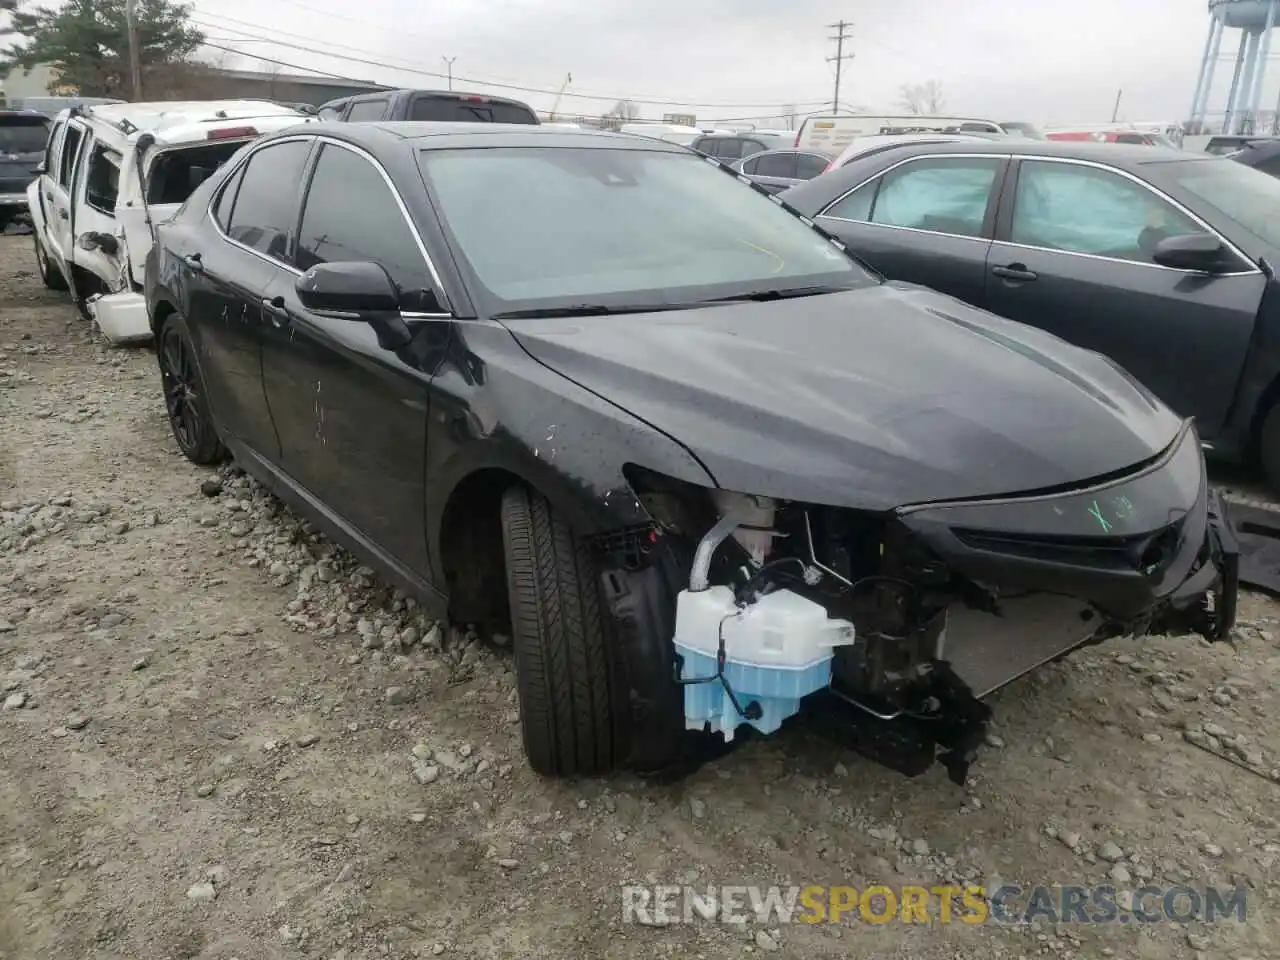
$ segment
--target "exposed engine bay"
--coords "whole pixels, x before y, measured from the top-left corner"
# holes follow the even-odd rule
[[[637,476],[635,486],[656,526],[631,538],[629,551],[614,542],[607,587],[623,629],[638,728],[678,706],[670,696],[646,697],[644,679],[664,670],[677,689],[685,730],[728,745],[743,724],[767,735],[796,713],[814,716],[822,730],[871,758],[913,777],[940,760],[955,781],[963,783],[992,714],[982,698],[1038,666],[1080,646],[1122,634],[1197,632],[1214,639],[1226,636],[1234,621],[1238,551],[1216,495],[1209,491],[1194,431],[1188,428],[1161,457],[1126,476],[1083,488],[1004,499],[925,505],[878,514],[719,491],[698,491],[656,475]],[[665,590],[645,590],[639,579],[650,566],[661,568]]]

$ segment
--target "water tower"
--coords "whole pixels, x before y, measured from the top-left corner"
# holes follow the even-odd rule
[[[1254,122],[1258,113],[1273,29],[1280,25],[1280,0],[1209,0],[1208,5],[1211,21],[1192,105],[1191,118],[1193,124],[1204,124],[1225,29],[1233,29],[1241,31],[1223,122],[1223,133],[1253,132]]]

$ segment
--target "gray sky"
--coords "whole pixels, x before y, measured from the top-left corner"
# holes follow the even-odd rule
[[[853,21],[852,60],[845,62],[841,102],[881,110],[899,110],[900,86],[935,79],[943,85],[947,110],[1003,120],[1022,119],[1040,123],[1109,121],[1117,89],[1124,89],[1119,116],[1129,120],[1180,120],[1188,111],[1208,24],[1205,0],[968,0],[953,4],[940,0],[652,0],[642,3],[613,0],[275,0],[195,0],[197,17],[208,37],[243,51],[351,77],[421,87],[444,86],[442,79],[342,59],[348,57],[443,73],[442,56],[454,57],[455,86],[515,96],[542,110],[551,106],[555,93],[504,91],[474,81],[493,80],[555,91],[571,71],[570,94],[594,94],[600,98],[565,97],[560,112],[599,113],[624,96],[636,101],[646,118],[669,112],[696,112],[699,122],[728,118],[777,116],[785,103],[809,113],[831,98],[834,67],[823,59],[835,52],[826,25],[842,18]],[[1264,109],[1274,107],[1280,72],[1276,69],[1262,96]],[[1226,61],[1218,67],[1216,100],[1224,101],[1230,70]],[[249,68],[250,61],[230,56],[225,65]],[[1223,52],[1235,50],[1234,30],[1224,41]],[[661,98],[687,104],[687,108],[650,102]],[[293,47],[251,40],[268,36]],[[329,58],[296,47],[330,50]]]

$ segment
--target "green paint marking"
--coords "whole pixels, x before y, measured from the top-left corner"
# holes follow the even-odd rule
[[[1109,532],[1112,528],[1112,524],[1104,516],[1096,499],[1092,504],[1088,511],[1100,524],[1104,532]]]

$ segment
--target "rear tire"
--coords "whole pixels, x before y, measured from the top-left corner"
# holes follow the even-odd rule
[[[43,283],[48,289],[65,292],[68,288],[67,282],[58,268],[50,261],[37,231],[33,233],[37,266]]]
[[[508,586],[524,749],[533,770],[548,777],[605,773],[614,768],[621,754],[622,726],[616,700],[619,687],[614,624],[603,601],[598,568],[588,548],[544,498],[520,485],[505,492],[501,508]]]
[[[176,313],[169,316],[161,330],[158,356],[166,409],[172,432],[183,455],[191,462],[202,465],[216,464],[227,458],[228,452],[220,441],[208,402],[202,374],[196,361],[196,353],[184,318]]]

